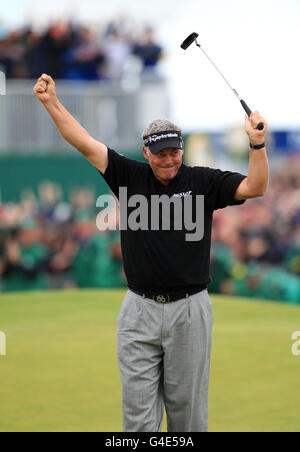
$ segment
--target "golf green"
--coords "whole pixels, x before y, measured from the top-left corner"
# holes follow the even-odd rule
[[[85,290],[81,291],[53,291],[47,292],[4,294],[0,295],[0,330],[6,334],[6,356],[0,356],[0,431],[44,431],[105,431],[122,431],[121,390],[116,357],[116,320],[125,290]],[[214,329],[209,408],[209,431],[272,431],[277,432],[300,431],[300,393],[299,389],[300,357],[292,354],[292,333],[300,330],[300,306],[240,299],[220,296],[212,296],[214,307]]]

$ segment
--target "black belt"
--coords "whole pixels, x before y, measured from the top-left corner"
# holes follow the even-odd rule
[[[158,303],[168,303],[180,300],[181,299],[187,298],[190,296],[200,292],[207,289],[207,285],[205,284],[196,289],[195,289],[191,291],[179,294],[174,294],[172,295],[164,293],[160,294],[155,294],[139,292],[139,291],[129,288],[131,291],[144,298],[147,298],[153,300]]]

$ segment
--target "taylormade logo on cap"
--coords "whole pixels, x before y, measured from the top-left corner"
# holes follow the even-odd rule
[[[180,143],[182,139],[181,132],[175,131],[163,131],[160,133],[155,133],[151,135],[147,136],[144,136],[144,144],[147,146],[155,145],[158,142],[164,141],[168,142],[168,140],[174,140],[178,141],[178,147],[182,147]]]
[[[156,135],[152,135],[151,137],[154,142],[158,141],[162,139],[169,138],[178,138],[178,134],[176,133],[167,133],[169,134]]]

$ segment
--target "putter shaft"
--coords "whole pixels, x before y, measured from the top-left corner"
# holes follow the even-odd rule
[[[215,64],[202,47],[197,41],[196,39],[195,41],[196,45],[198,46],[210,62],[218,72],[229,87],[240,101],[241,101],[241,99],[238,93],[230,84],[223,74]]]

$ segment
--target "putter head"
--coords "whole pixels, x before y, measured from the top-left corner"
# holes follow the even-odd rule
[[[194,32],[195,33],[190,34],[183,42],[181,45],[181,48],[185,50],[198,38],[199,34]]]

